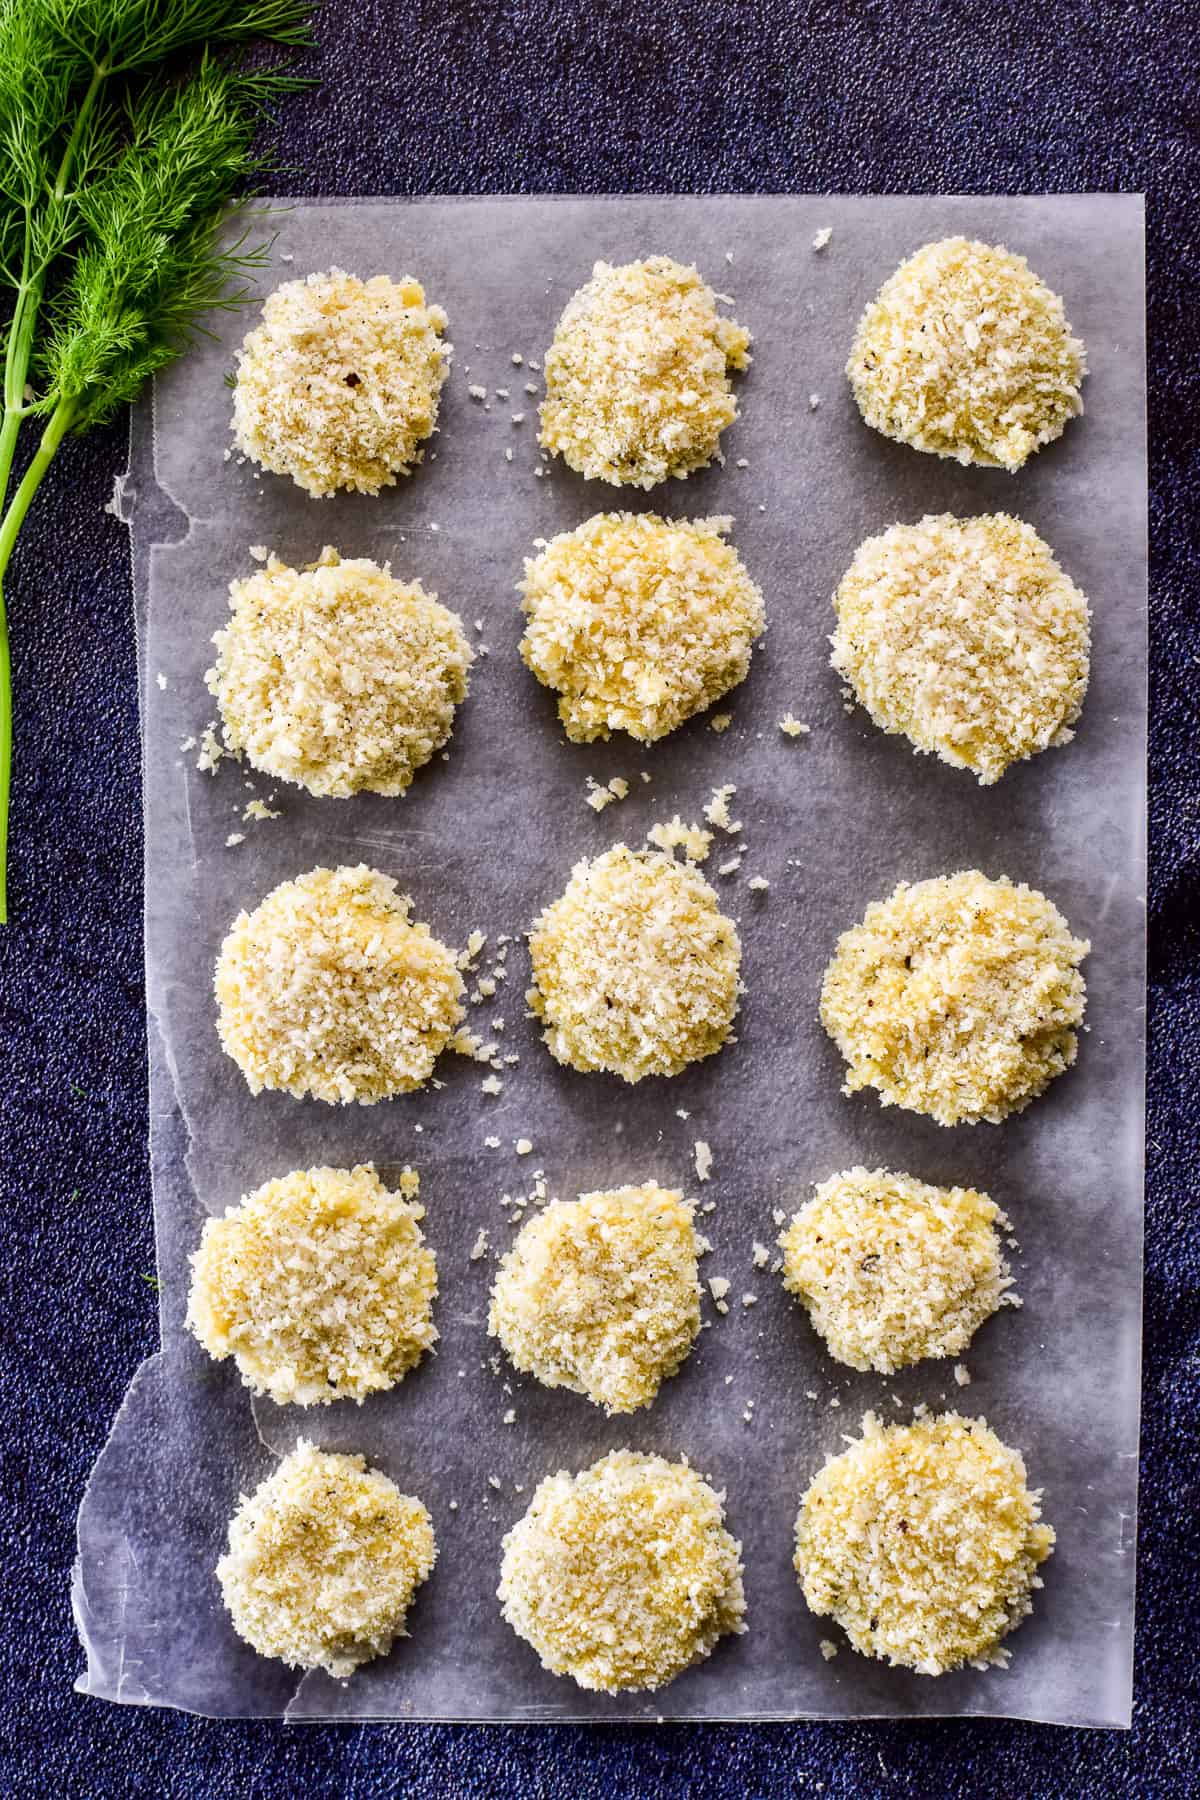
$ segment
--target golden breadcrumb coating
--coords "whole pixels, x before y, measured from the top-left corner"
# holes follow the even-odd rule
[[[984,1421],[951,1413],[883,1427],[871,1413],[863,1419],[863,1437],[826,1463],[805,1492],[797,1520],[795,1566],[811,1611],[835,1619],[861,1653],[933,1676],[963,1665],[1005,1665],[1008,1655],[1000,1642],[1032,1609],[1031,1592],[1042,1585],[1036,1570],[1052,1551],[1056,1533],[1040,1520],[1040,1493],[1027,1488],[1023,1457],[1000,1440]]]
[[[221,1361],[232,1354],[245,1385],[281,1404],[312,1405],[350,1397],[360,1402],[370,1393],[394,1387],[437,1340],[431,1309],[437,1290],[436,1261],[419,1228],[425,1210],[411,1198],[420,1190],[416,1171],[405,1169],[397,1192],[387,1190],[371,1164],[347,1170],[320,1166],[268,1181],[219,1218],[208,1220],[195,1255],[186,1323],[209,1354]]]
[[[745,1631],[740,1545],[725,1528],[723,1498],[686,1464],[619,1449],[573,1477],[562,1470],[540,1482],[528,1510],[504,1539],[499,1596],[505,1618],[553,1674],[570,1675],[582,1688],[610,1692],[657,1689],[710,1653],[722,1635]]]
[[[716,311],[717,297],[694,268],[658,256],[618,267],[597,261],[591,278],[566,304],[544,363],[546,396],[541,405],[541,443],[586,477],[648,489],[670,476],[683,477],[713,461],[722,432],[738,415],[728,376],[749,366],[750,333]]]
[[[372,495],[409,473],[422,459],[421,443],[436,429],[440,389],[448,371],[450,348],[442,339],[448,321],[440,306],[427,305],[421,284],[408,276],[396,282],[381,274],[366,281],[335,268],[277,286],[264,303],[261,323],[246,336],[238,358],[232,423],[237,449],[269,471],[289,476],[313,497],[325,497],[344,489]]]
[[[1088,602],[1032,527],[1004,513],[959,520],[949,515],[926,516],[916,525],[897,525],[861,544],[833,599],[837,618],[831,661],[879,727],[909,737],[915,749],[974,772],[982,784],[994,783],[1012,763],[1071,740],[1088,685],[1090,637]]]
[[[265,568],[231,584],[231,618],[213,637],[218,659],[205,678],[219,704],[227,747],[267,774],[297,783],[315,795],[345,797],[365,790],[393,797],[406,791],[415,773],[449,739],[457,705],[466,698],[472,653],[458,618],[415,582],[404,584],[370,559],[344,559],[328,546],[316,563],[297,571],[271,556]]]
[[[526,998],[545,1027],[545,1041],[556,1059],[583,1072],[609,1070],[631,1083],[650,1075],[675,1075],[690,1063],[717,1053],[729,1035],[739,1000],[740,943],[735,924],[720,911],[715,892],[697,869],[660,851],[633,851],[620,843],[594,860],[577,862],[565,892],[535,920],[529,938],[534,984]]]
[[[1022,1109],[1074,1061],[1087,992],[1079,967],[1091,945],[1073,936],[1065,919],[1043,893],[970,870],[914,884],[901,882],[889,898],[869,906],[862,922],[842,935],[823,979],[820,1019],[848,1062],[845,1094],[873,1086],[884,1103],[927,1114],[944,1125],[987,1120],[994,1123]]]
[[[1019,469],[1036,450],[1060,436],[1067,422],[1083,411],[1080,388],[1086,369],[1085,345],[1073,335],[1061,300],[1033,273],[1025,259],[1002,248],[957,237],[926,244],[894,272],[862,315],[846,371],[864,420],[883,434],[921,450],[960,461]]]
[[[571,1202],[554,1201],[526,1222],[501,1264],[492,1292],[487,1330],[500,1340],[515,1366],[550,1387],[565,1387],[584,1395],[610,1413],[629,1413],[652,1403],[663,1380],[674,1374],[688,1355],[700,1326],[697,1237],[690,1203],[653,1182],[586,1194]]]
[[[252,913],[240,912],[223,943],[214,974],[221,1045],[240,1067],[253,1094],[266,1088],[335,1103],[371,1103],[422,1086],[463,1016],[463,983],[453,952],[432,936],[426,925],[409,920],[410,900],[397,892],[395,880],[363,866],[315,869],[272,890]]]
[[[229,1526],[228,1550],[216,1564],[216,1575],[236,1633],[261,1654],[303,1669],[322,1668],[338,1679],[390,1649],[395,1637],[405,1635],[405,1620],[413,1595],[435,1566],[436,1548],[430,1515],[420,1500],[403,1494],[387,1476],[367,1468],[363,1456],[323,1453],[301,1438],[296,1448],[250,1497],[243,1496]]]
[[[746,678],[754,642],[764,628],[763,598],[732,546],[724,541],[732,522],[726,517],[673,522],[652,514],[597,514],[573,531],[555,536],[535,558],[527,560],[520,589],[528,622],[521,644],[522,658],[541,682],[561,694],[557,710],[569,739],[585,743],[622,729],[641,742],[655,741],[712,704]]]
[[[943,1358],[963,1351],[978,1327],[1003,1303],[1017,1304],[996,1228],[1010,1229],[1008,1219],[987,1195],[972,1189],[933,1187],[904,1174],[855,1166],[817,1185],[813,1199],[795,1215],[777,1241],[783,1252],[783,1284],[801,1300],[833,1357],[857,1369],[889,1373],[928,1357]]]

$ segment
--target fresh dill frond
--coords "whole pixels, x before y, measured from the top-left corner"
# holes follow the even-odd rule
[[[293,50],[310,44],[311,0],[0,0],[0,324],[5,333],[0,452],[0,548],[0,923],[6,919],[5,858],[11,761],[11,679],[1,586],[24,516],[64,436],[108,419],[189,344],[210,309],[239,305],[251,296],[246,278],[266,253],[244,235],[227,243],[218,235],[230,200],[252,190],[264,166],[254,149],[255,134],[271,104],[299,84],[285,67],[246,64],[240,47],[259,40]],[[9,484],[21,428],[35,416],[43,429],[26,474],[10,499]]]
[[[141,1274],[141,1278],[145,1283],[156,1291],[160,1289],[161,1285],[159,1278],[151,1272],[143,1271]]]

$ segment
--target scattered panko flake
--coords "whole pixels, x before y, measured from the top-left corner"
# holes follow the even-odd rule
[[[812,241],[812,247],[814,251],[821,251],[828,245],[831,240],[833,233],[832,226],[823,226],[816,233]]]
[[[501,1140],[498,1136],[492,1135],[487,1135],[484,1140],[484,1146],[493,1149],[499,1148],[501,1144]]]
[[[955,1380],[959,1386],[964,1387],[970,1384],[971,1380],[971,1375],[966,1365],[959,1363],[954,1366],[953,1372]]]
[[[733,721],[733,715],[729,712],[721,712],[713,715],[709,721],[709,729],[715,733],[720,734],[727,730]]]
[[[827,1638],[823,1638],[818,1645],[821,1655],[826,1662],[830,1661],[838,1655],[838,1647],[835,1642]]]
[[[518,352],[513,352],[511,358],[512,365],[518,367],[523,366],[523,356]]]
[[[234,847],[241,844],[245,841],[245,834],[240,832],[229,833],[224,843],[226,847]]]
[[[747,1309],[757,1304],[758,1300],[758,1296],[752,1292],[747,1292],[742,1294],[741,1299],[741,1304]]]
[[[496,397],[502,400],[507,400],[511,397],[508,388],[498,387],[495,390]]]
[[[598,783],[590,775],[587,779],[588,793],[586,803],[598,813],[614,801],[626,799],[629,791],[629,782],[621,776],[612,777],[606,784]]]
[[[791,740],[810,734],[810,726],[796,719],[789,710],[778,722],[780,731]]]
[[[677,848],[683,848],[687,861],[698,864],[706,860],[712,843],[712,834],[697,824],[685,824],[676,813],[671,820],[654,824],[646,834],[649,841],[670,854]]]
[[[840,1399],[836,1396],[832,1396],[828,1402],[829,1408],[840,1408]]]
[[[719,876],[727,877],[734,874],[740,869],[742,860],[740,856],[728,860],[718,866],[717,872]]]
[[[469,1257],[472,1262],[482,1259],[486,1254],[488,1249],[488,1234],[485,1228],[481,1228],[470,1250]]]
[[[514,460],[514,453],[512,447],[506,447],[504,453],[506,461],[510,463]]]
[[[186,753],[197,747],[197,739],[193,736],[189,736],[182,740],[179,746],[181,753]]]
[[[728,1279],[718,1276],[709,1277],[707,1284],[714,1302],[722,1300],[729,1294],[731,1284]]]
[[[448,1502],[449,1510],[454,1511],[458,1511],[459,1503],[457,1499],[453,1499]]]
[[[165,690],[168,686],[168,678],[164,672],[160,671],[156,675],[156,684],[160,690]]]
[[[265,546],[261,545],[252,545],[249,549],[249,556],[256,562],[262,563],[267,561],[269,552]]]
[[[737,791],[735,784],[729,783],[715,788],[711,798],[704,808],[704,814],[709,823],[729,834],[736,834],[742,830],[742,822],[732,820],[729,813],[729,803]]]
[[[500,1094],[503,1088],[503,1082],[497,1075],[492,1074],[481,1081],[481,1091],[486,1094],[494,1096]]]
[[[519,412],[511,414],[511,421],[514,426],[522,424],[525,420],[525,416],[524,412]]]
[[[243,821],[266,821],[279,818],[281,814],[279,810],[270,808],[265,802],[258,798],[254,798],[247,802],[242,814]]]
[[[507,1426],[515,1425],[516,1417],[515,1409],[510,1408],[502,1415],[502,1423]]]
[[[486,387],[480,384],[470,384],[467,391],[470,397],[474,400],[480,402],[486,400],[487,396],[487,391]]]
[[[816,1401],[819,1397],[817,1390],[805,1390],[805,1397],[811,1401]]]
[[[681,1107],[676,1109],[676,1116],[682,1120],[686,1120],[691,1116],[689,1111],[686,1109]]]
[[[694,1162],[698,1180],[702,1182],[707,1181],[710,1177],[713,1159],[711,1148],[707,1141],[698,1138],[694,1145]]]
[[[819,409],[821,402],[820,395],[815,392],[809,394],[808,400],[809,410],[814,411]]]
[[[494,977],[481,977],[478,983],[478,990],[481,998],[493,998],[496,991],[496,981]]]
[[[486,943],[486,934],[474,929],[469,935],[465,949],[459,953],[457,960],[460,969],[466,970],[475,962]]]
[[[475,1060],[480,1060],[480,1049],[481,1041],[478,1035],[462,1027],[455,1031],[447,1042],[447,1049],[456,1054]]]
[[[752,1242],[752,1260],[755,1267],[760,1269],[766,1266],[770,1257],[770,1253],[767,1247],[757,1239]]]
[[[755,876],[748,881],[748,887],[752,892],[761,893],[768,892],[770,884],[768,880],[760,876]]]
[[[748,459],[744,457],[740,457],[736,461],[735,467],[740,468],[749,468],[749,463]]]
[[[533,1146],[532,1142],[527,1138],[523,1137],[515,1140],[514,1148],[517,1154],[523,1156],[532,1152]]]
[[[493,1475],[488,1477],[488,1485],[493,1489],[499,1491],[501,1487],[501,1481]]]
[[[202,733],[196,767],[199,772],[213,773],[224,756],[230,754],[220,741],[214,725],[209,723]]]

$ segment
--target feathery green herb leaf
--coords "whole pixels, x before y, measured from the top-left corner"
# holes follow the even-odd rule
[[[5,868],[11,753],[11,675],[1,586],[21,524],[64,435],[107,420],[188,344],[211,308],[237,306],[250,297],[245,278],[265,253],[245,236],[223,246],[216,233],[230,197],[247,193],[263,169],[252,142],[270,104],[300,84],[285,68],[248,65],[234,52],[256,40],[296,49],[310,43],[311,0],[0,0],[0,329],[4,337],[0,464],[0,539],[0,924],[6,919]],[[41,437],[24,477],[9,500],[9,483],[22,424],[33,417],[41,420]]]

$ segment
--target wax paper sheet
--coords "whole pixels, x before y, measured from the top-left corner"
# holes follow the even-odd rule
[[[1143,874],[1146,546],[1142,203],[1131,196],[1044,198],[647,197],[295,203],[283,214],[264,286],[324,267],[417,274],[449,314],[456,355],[431,456],[395,490],[320,502],[230,456],[228,373],[246,318],[224,317],[137,413],[125,512],[132,517],[142,636],[152,1151],[163,1347],[137,1374],[82,1504],[74,1591],[90,1694],[211,1714],[299,1719],[630,1720],[989,1714],[1084,1724],[1129,1724],[1133,1608],[1143,1110]],[[899,518],[1013,509],[1047,538],[1094,606],[1093,680],[1077,739],[984,789],[848,710],[827,659],[832,590],[861,539]],[[1076,1067],[1018,1118],[954,1130],[840,1091],[842,1062],[815,1017],[821,975],[838,933],[895,884],[973,865],[1042,887],[1091,941],[1088,1022]],[[1011,1640],[1011,1668],[925,1678],[863,1659],[806,1607],[791,1568],[793,1519],[806,1482],[869,1409],[902,1419],[920,1402],[979,1412],[1024,1455],[1059,1538],[1032,1616]],[[398,800],[317,801],[226,760],[211,776],[181,746],[214,716],[201,678],[252,544],[301,563],[328,543],[419,578],[465,619],[481,653],[449,750]],[[311,865],[363,859],[397,877],[435,933],[452,944],[509,933],[508,978],[471,1018],[511,1056],[498,1097],[482,1093],[480,1066],[448,1054],[433,1089],[366,1110],[250,1093],[214,1034],[212,960],[234,913]],[[232,1364],[214,1365],[183,1330],[188,1265],[205,1217],[289,1168],[364,1160],[417,1166],[441,1278],[438,1351],[387,1396],[303,1411],[250,1402]],[[501,1540],[547,1472],[580,1467],[620,1444],[688,1458],[727,1492],[729,1523],[744,1545],[749,1630],[656,1695],[592,1696],[546,1672],[502,1620],[495,1596]],[[514,587],[533,542],[612,505],[734,517],[734,541],[766,594],[770,627],[721,736],[702,717],[658,745],[570,745],[516,651],[522,622]],[[736,875],[715,873],[734,848],[720,833],[707,869],[743,933],[746,998],[736,1044],[677,1078],[633,1087],[556,1066],[525,1013],[525,929],[581,858],[702,804],[730,781],[747,848]],[[859,311],[898,262],[922,242],[956,231],[1010,244],[1059,292],[1090,353],[1085,415],[1017,476],[933,459],[886,441],[859,421],[842,371]],[[649,1410],[621,1420],[514,1374],[484,1332],[489,1281],[511,1234],[500,1196],[532,1191],[538,1170],[555,1196],[652,1177],[711,1202],[704,1274],[732,1282],[727,1316],[710,1307],[695,1352]],[[563,304],[594,263],[660,252],[697,263],[755,336],[723,464],[645,496],[584,482],[536,451],[537,369]],[[942,1361],[888,1379],[835,1365],[774,1273],[752,1259],[818,1180],[854,1161],[987,1188],[1013,1219],[1021,1310],[1002,1310],[969,1347],[965,1390]],[[393,1653],[341,1683],[260,1659],[233,1634],[213,1574],[231,1512],[298,1436],[363,1453],[432,1509],[440,1558]],[[628,779],[630,796],[598,815],[584,803],[586,777]],[[243,823],[251,796],[274,797],[278,820]],[[712,1177],[696,1181],[695,1140],[712,1145]],[[776,723],[789,710],[812,730],[796,743]]]

